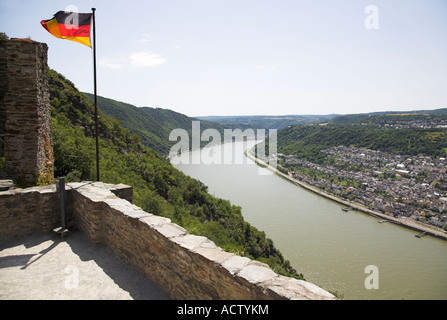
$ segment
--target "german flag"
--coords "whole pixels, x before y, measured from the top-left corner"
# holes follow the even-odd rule
[[[60,11],[55,14],[53,18],[48,20],[42,20],[41,25],[50,33],[54,36],[58,38],[65,39],[81,43],[91,48],[90,39],[90,29],[92,18],[92,13],[79,13]]]

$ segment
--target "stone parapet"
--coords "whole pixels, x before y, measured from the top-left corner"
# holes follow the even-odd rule
[[[60,224],[60,213],[59,198],[54,185],[43,187],[35,187],[23,189],[11,189],[7,191],[0,192],[0,241],[25,236],[37,232],[47,233]]]
[[[139,269],[153,282],[160,286],[173,299],[253,300],[276,299],[336,299],[333,295],[311,283],[278,275],[265,264],[224,251],[205,237],[193,235],[183,228],[171,222],[170,219],[148,213],[117,195],[123,195],[128,199],[132,189],[124,185],[110,185],[97,182],[89,183],[70,183],[66,185],[67,200],[69,204],[67,210],[71,227],[80,228],[91,242],[105,244],[127,263]],[[0,193],[0,234],[3,238],[21,235],[27,232],[49,232],[60,223],[59,200],[54,186],[42,188],[16,189]]]

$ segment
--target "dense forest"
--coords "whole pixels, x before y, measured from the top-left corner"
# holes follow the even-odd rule
[[[290,264],[275,247],[272,241],[266,237],[265,233],[256,229],[243,219],[240,207],[233,205],[228,201],[211,196],[203,183],[185,175],[167,162],[165,158],[142,144],[139,136],[122,127],[118,120],[100,112],[99,123],[100,161],[101,181],[108,183],[122,183],[130,185],[134,188],[134,203],[147,212],[167,217],[187,229],[190,233],[207,237],[225,250],[267,263],[277,273],[298,278],[304,278]],[[76,89],[72,83],[54,70],[50,70],[50,90],[55,178],[65,176],[69,182],[94,180],[96,176],[94,126],[94,107],[87,97]]]
[[[359,124],[378,125],[388,123],[402,123],[410,121],[418,121],[422,120],[427,121],[434,121],[447,120],[447,108],[442,109],[416,111],[412,112],[380,112],[364,114],[357,114],[341,115],[333,118],[329,120],[329,124]]]
[[[142,144],[152,149],[162,156],[167,156],[171,147],[177,142],[175,141],[169,141],[169,136],[171,131],[178,128],[186,130],[189,134],[190,138],[190,148],[192,145],[192,121],[200,121],[200,125],[201,131],[208,129],[215,129],[220,132],[222,137],[224,136],[224,129],[234,129],[239,128],[244,131],[248,126],[241,123],[228,123],[222,124],[201,119],[193,118],[187,116],[168,109],[145,107],[137,107],[133,105],[108,98],[98,96],[98,106],[102,113],[119,120],[122,127],[128,129],[130,133],[138,135]],[[88,97],[92,103],[95,96],[89,93],[83,93]],[[202,147],[208,144],[208,141],[199,141]]]
[[[342,145],[383,151],[396,154],[409,155],[417,155],[437,157],[447,157],[447,130],[442,128],[434,129],[408,128],[401,129],[359,125],[337,125],[329,124],[327,125],[303,125],[291,126],[278,131],[277,149],[279,153],[294,155],[306,160],[317,163],[325,163],[327,157],[320,151],[330,147]],[[266,150],[268,150],[268,143],[266,143]]]
[[[200,119],[212,121],[217,122],[223,125],[229,125],[233,124],[244,125],[250,128],[255,129],[259,128],[270,129],[277,129],[279,130],[291,125],[304,124],[308,124],[324,122],[328,121],[337,115],[333,114],[331,115],[288,115],[280,116],[264,115],[242,116],[209,116],[199,117]]]

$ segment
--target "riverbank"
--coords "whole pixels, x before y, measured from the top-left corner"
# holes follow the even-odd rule
[[[361,212],[388,222],[423,233],[443,240],[447,240],[447,233],[441,231],[435,230],[430,227],[418,224],[417,222],[410,218],[404,217],[396,218],[392,216],[371,210],[359,204],[346,200],[342,199],[331,194],[329,194],[317,188],[311,186],[303,182],[293,178],[290,174],[285,174],[281,172],[267,163],[257,158],[247,150],[245,153],[246,156],[257,164],[273,172],[277,175],[289,181],[290,182],[316,194],[343,205],[347,207],[350,207],[357,211]]]

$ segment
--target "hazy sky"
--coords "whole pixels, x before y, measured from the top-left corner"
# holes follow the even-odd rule
[[[391,110],[433,109],[447,107],[447,0],[194,0],[106,1],[0,0],[0,32],[4,32],[10,37],[28,37],[49,44],[49,66],[68,78],[82,91],[93,92],[93,57],[91,49],[79,43],[55,38],[40,26],[40,21],[52,18],[55,12],[69,8],[76,8],[81,12],[89,12],[96,6],[97,36],[98,95],[137,105],[166,108],[191,116],[220,115],[255,115],[355,113]]]

